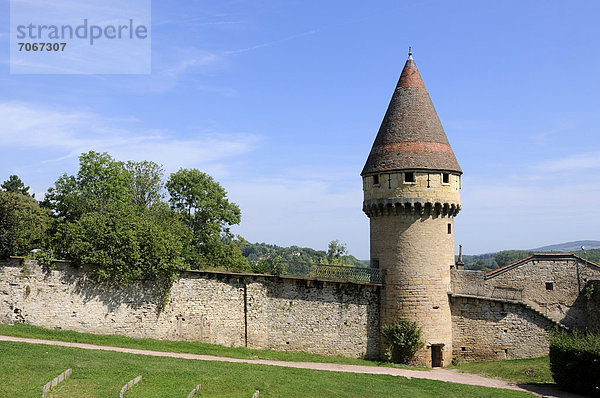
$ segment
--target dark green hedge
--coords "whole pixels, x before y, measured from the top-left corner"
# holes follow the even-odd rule
[[[558,386],[565,390],[589,396],[600,397],[600,336],[587,333],[581,333],[576,331],[571,333],[563,332],[557,332],[553,334],[550,344],[550,364],[553,377]]]

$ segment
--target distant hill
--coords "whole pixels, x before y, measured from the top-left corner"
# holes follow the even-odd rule
[[[579,241],[576,241],[557,244],[545,246],[533,249],[530,251],[541,252],[555,251],[564,252],[571,252],[580,251],[582,246],[584,246],[586,250],[591,249],[600,249],[600,241],[594,240],[583,240]]]
[[[271,264],[276,258],[285,263],[299,263],[322,264],[327,263],[327,252],[323,250],[317,250],[310,248],[304,248],[297,246],[283,247],[272,244],[262,243],[252,243],[246,242],[240,246],[244,258],[245,256],[251,265],[261,262],[265,262]],[[353,256],[348,254],[344,254],[338,259],[340,263],[346,265],[351,265],[359,267],[368,267],[369,263],[359,260]]]

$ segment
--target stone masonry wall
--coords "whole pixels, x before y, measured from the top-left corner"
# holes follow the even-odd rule
[[[60,328],[84,332],[175,340],[191,340],[230,346],[312,352],[328,355],[338,354],[355,357],[377,357],[379,350],[379,287],[371,284],[339,283],[299,278],[194,271],[182,273],[173,286],[165,309],[159,313],[158,308],[163,292],[162,287],[153,282],[140,282],[123,288],[94,284],[88,280],[84,269],[72,267],[69,263],[57,263],[54,270],[46,272],[33,260],[12,259],[0,263],[0,323],[22,322],[49,328]]]
[[[461,184],[461,176],[455,173],[449,173],[449,179],[448,183],[443,183],[442,172],[429,171],[431,172],[413,171],[415,182],[411,183],[404,182],[404,172],[392,172],[379,174],[379,184],[373,184],[373,175],[363,176],[363,189],[365,202],[371,199],[404,198],[417,198],[424,201],[437,202],[441,202],[460,203],[459,193]]]
[[[540,357],[548,354],[549,344],[549,332],[554,331],[555,324],[537,313],[527,308],[521,304],[461,297],[453,297],[451,301],[453,336],[453,351],[454,357],[462,357],[467,360],[497,360]]]
[[[581,328],[588,324],[587,305],[583,292],[587,282],[594,280],[600,280],[600,268],[571,255],[550,255],[542,254],[526,259],[512,267],[486,274],[480,271],[453,270],[451,273],[452,291],[454,293],[521,301],[538,310],[550,318],[567,326]]]
[[[452,359],[452,327],[448,296],[450,281],[450,266],[454,261],[454,234],[448,234],[448,224],[453,228],[454,217],[423,217],[413,214],[401,214],[392,216],[370,217],[371,247],[371,261],[379,261],[379,267],[386,270],[386,284],[381,296],[382,301],[381,318],[382,325],[391,324],[398,318],[404,318],[417,322],[422,329],[425,346],[416,355],[415,363],[427,366],[432,366],[432,345],[442,345],[443,366],[449,365]]]

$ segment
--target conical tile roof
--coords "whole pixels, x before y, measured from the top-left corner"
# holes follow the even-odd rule
[[[462,173],[422,79],[410,52],[405,65],[361,175],[400,170],[437,170]]]

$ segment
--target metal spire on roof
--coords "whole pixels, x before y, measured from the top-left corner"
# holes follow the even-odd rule
[[[410,45],[409,48],[408,59],[412,59],[412,50]]]

